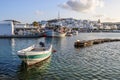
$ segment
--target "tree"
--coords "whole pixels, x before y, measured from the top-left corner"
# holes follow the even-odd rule
[[[39,27],[39,23],[35,21],[32,23],[34,25],[32,26]]]

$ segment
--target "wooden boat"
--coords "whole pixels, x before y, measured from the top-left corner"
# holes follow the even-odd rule
[[[52,45],[51,45],[47,47],[42,47],[39,45],[35,45],[31,46],[25,49],[23,49],[19,51],[18,52],[19,59],[20,57],[22,60],[23,61],[28,65],[32,65],[42,61],[50,57],[52,52]]]

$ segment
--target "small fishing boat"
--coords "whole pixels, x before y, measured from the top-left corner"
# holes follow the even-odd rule
[[[47,38],[48,37],[65,37],[66,33],[59,32],[51,30],[47,30],[45,34]]]
[[[78,31],[73,31],[73,33],[72,31],[73,35],[78,35]]]
[[[33,45],[25,49],[23,49],[19,51],[18,50],[18,55],[21,60],[22,58],[22,62],[23,60],[28,66],[31,65],[35,64],[44,60],[50,57],[52,52],[52,45],[51,45],[47,47],[42,46],[42,47],[39,45]]]
[[[72,36],[73,34],[71,32],[67,32],[66,36]]]
[[[59,25],[60,24],[56,25],[52,25],[50,28],[49,26],[45,28],[45,36],[48,37],[65,37],[66,33],[66,29],[65,26]]]

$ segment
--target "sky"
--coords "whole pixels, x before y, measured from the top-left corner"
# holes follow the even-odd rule
[[[32,23],[34,21],[48,20],[58,18],[58,13],[60,13],[60,17],[63,18],[72,18],[85,20],[84,19],[92,20],[96,20],[101,19],[102,22],[120,22],[120,0],[1,0],[0,3],[0,21],[4,20],[13,19],[21,22],[28,23]]]

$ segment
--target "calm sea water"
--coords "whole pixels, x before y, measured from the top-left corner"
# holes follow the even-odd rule
[[[120,42],[115,42],[105,43],[88,47],[78,49],[74,48],[74,43],[77,39],[82,40],[86,40],[106,38],[112,38],[114,39],[119,38],[120,40],[120,33],[79,33],[79,35],[74,35],[70,37],[60,38],[47,38],[27,39],[0,39],[0,80],[120,80]],[[17,51],[32,45],[39,42],[40,41],[44,41],[48,44],[52,43],[53,44],[53,48],[58,52],[52,54],[52,56],[47,60],[43,62],[28,68],[25,68],[21,61],[16,54],[17,54]]]

